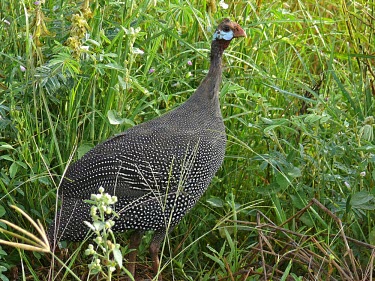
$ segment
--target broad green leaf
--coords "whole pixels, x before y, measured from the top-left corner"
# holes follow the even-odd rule
[[[368,211],[375,210],[375,204],[373,203],[364,203],[366,204],[362,204],[358,206],[353,206],[353,208],[364,210],[370,210]]]
[[[301,209],[305,207],[307,203],[306,196],[304,193],[302,193],[298,195],[290,194],[291,202],[295,208]]]
[[[220,198],[216,197],[212,197],[208,199],[207,198],[206,202],[215,207],[219,207],[220,208],[224,206],[224,201]]]
[[[123,124],[124,123],[129,124],[134,126],[135,125],[134,122],[129,119],[125,118],[121,118],[115,110],[109,110],[107,113],[108,121],[109,119],[110,124],[115,125]]]
[[[123,259],[122,254],[120,249],[115,248],[113,251],[113,255],[116,262],[119,266],[121,269],[122,265],[122,261]]]
[[[282,188],[286,188],[290,185],[290,181],[289,180],[285,175],[281,173],[277,173],[276,177],[276,181],[278,185]]]
[[[11,145],[6,143],[2,143],[0,146],[0,151],[4,150],[13,149],[14,149],[12,145],[11,147]]]
[[[16,161],[17,164],[23,168],[26,169],[28,168],[27,164],[21,161]]]
[[[79,159],[90,150],[94,147],[92,145],[84,144],[83,144],[79,146],[77,150],[78,155],[78,159]]]
[[[294,167],[290,169],[287,173],[287,175],[293,178],[300,177],[301,175],[301,171],[298,167]]]
[[[361,205],[363,205],[374,199],[374,196],[367,191],[363,190],[352,195],[351,200],[351,205],[356,208],[361,207]]]
[[[9,281],[9,280],[5,275],[1,274],[0,275],[0,279],[3,281]]]
[[[266,126],[268,127],[264,128],[264,132],[266,133],[273,130],[281,125],[272,125],[270,126]]]
[[[18,167],[18,164],[15,162],[13,162],[10,167],[9,170],[9,174],[11,178],[14,178],[17,173],[19,165]]]
[[[3,256],[7,255],[7,253],[3,250],[1,246],[0,247],[0,259],[2,255]]]
[[[95,222],[93,222],[93,227],[94,225],[95,230],[100,231],[104,229],[105,228],[105,224],[103,222],[97,221]]]
[[[4,155],[0,157],[0,159],[9,160],[7,161],[12,161],[12,162],[15,160],[8,155]]]
[[[0,217],[3,217],[6,213],[6,212],[5,208],[1,205],[0,206]]]
[[[322,116],[314,114],[310,114],[306,116],[304,120],[306,123],[310,123],[310,124],[314,123],[322,118],[320,117]]]

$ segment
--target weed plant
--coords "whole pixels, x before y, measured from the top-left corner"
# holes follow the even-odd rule
[[[374,135],[375,77],[374,2],[362,0],[342,1],[158,1],[154,0],[126,1],[85,0],[81,1],[0,1],[0,217],[33,232],[28,220],[14,212],[9,205],[15,205],[48,227],[56,210],[56,190],[67,165],[107,138],[176,107],[187,99],[207,73],[210,42],[215,27],[221,18],[228,17],[238,22],[246,31],[248,38],[234,42],[225,54],[221,101],[228,137],[225,162],[203,198],[175,229],[163,248],[162,269],[165,280],[347,280],[370,280],[374,275],[375,241],[375,144]],[[50,255],[4,246],[0,250],[0,280],[7,280],[15,274],[19,279],[48,280],[73,280],[69,271],[50,272]],[[66,265],[80,280],[88,280],[88,265],[91,261],[83,255],[87,245],[67,244],[67,248],[73,253]],[[146,252],[148,235],[140,248],[139,263],[145,265],[150,264]],[[128,234],[116,236],[116,242],[125,247]],[[0,238],[12,241],[12,237],[5,233]],[[0,221],[0,227],[6,229],[7,225]]]

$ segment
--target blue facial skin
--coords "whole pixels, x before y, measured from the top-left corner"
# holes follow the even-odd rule
[[[225,32],[221,30],[217,30],[214,34],[213,39],[216,40],[218,39],[231,40],[233,39],[234,35],[232,30],[230,30],[227,32]]]

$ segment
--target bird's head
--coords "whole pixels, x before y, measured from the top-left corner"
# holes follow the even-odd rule
[[[229,42],[234,38],[242,37],[246,37],[246,34],[239,24],[233,22],[226,18],[220,23],[215,32],[213,38],[213,40],[224,40]]]

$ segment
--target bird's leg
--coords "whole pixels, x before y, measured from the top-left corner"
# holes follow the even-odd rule
[[[160,273],[158,275],[160,264],[159,255],[159,251],[160,245],[164,238],[166,233],[165,230],[161,229],[160,230],[156,230],[151,241],[149,249],[152,260],[152,267],[156,277],[157,275],[158,277],[158,281],[162,280],[162,277]]]
[[[135,230],[132,234],[130,238],[130,243],[129,248],[131,251],[127,256],[127,260],[128,260],[126,268],[131,273],[134,278],[135,274],[135,268],[137,253],[138,248],[142,240],[142,239],[144,232],[145,231],[139,230]]]

